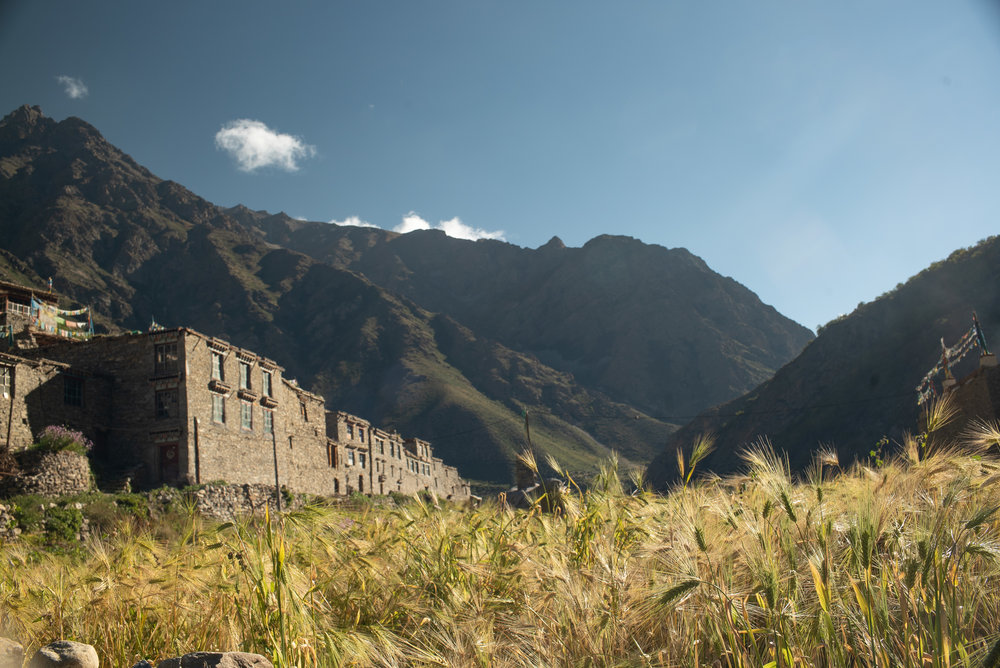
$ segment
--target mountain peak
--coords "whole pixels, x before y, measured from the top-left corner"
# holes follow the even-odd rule
[[[4,122],[25,124],[26,125],[34,125],[40,120],[46,118],[38,105],[33,106],[25,104],[19,107],[3,118]]]
[[[561,250],[566,248],[564,242],[557,236],[553,236],[547,243],[539,247],[538,250],[543,251]]]
[[[0,120],[0,136],[10,137],[12,135],[18,139],[23,139],[37,131],[41,127],[45,127],[55,123],[43,114],[39,106],[22,105]]]

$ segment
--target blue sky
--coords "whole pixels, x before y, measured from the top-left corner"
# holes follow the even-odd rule
[[[813,329],[896,285],[930,263],[996,232],[1000,218],[1000,9],[985,0],[679,2],[362,1],[354,2],[57,2],[34,0],[0,4],[0,114],[33,103],[54,119],[78,115],[160,177],[175,180],[221,206],[238,204],[318,221],[357,221],[389,229],[444,225],[452,235],[499,237],[520,246],[537,247],[555,235],[574,247],[601,233],[622,234],[669,247],[684,246],[788,316]]]

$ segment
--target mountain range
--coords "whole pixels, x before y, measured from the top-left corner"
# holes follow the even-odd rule
[[[78,118],[49,119],[36,107],[23,106],[0,121],[0,278],[41,287],[47,279],[71,302],[91,306],[98,331],[147,328],[153,318],[162,325],[191,327],[269,356],[334,407],[360,415],[379,425],[433,441],[436,452],[468,478],[505,484],[514,455],[524,447],[527,422],[534,447],[584,476],[613,450],[631,463],[644,463],[661,451],[671,432],[688,417],[754,389],[803,350],[813,333],[764,304],[746,287],[711,270],[701,259],[681,248],[670,249],[621,236],[601,236],[576,249],[555,238],[536,250],[492,240],[468,241],[451,238],[439,231],[395,232],[291,219],[288,215],[216,206],[176,183],[156,177]]]
[[[765,439],[786,456],[793,471],[807,467],[813,452],[822,447],[836,450],[842,466],[869,456],[884,436],[890,444],[879,454],[888,456],[908,432],[915,433],[920,429],[916,387],[942,356],[942,342],[951,347],[971,328],[975,312],[992,353],[1000,343],[1000,237],[991,237],[969,248],[957,250],[884,295],[820,329],[817,337],[793,360],[753,391],[705,412],[672,434],[666,447],[648,468],[648,480],[662,489],[677,477],[676,452],[678,446],[688,452],[700,435],[714,435],[718,447],[699,466],[720,474],[736,471],[741,466],[740,451]],[[970,355],[952,370],[959,379],[976,368],[978,353]]]

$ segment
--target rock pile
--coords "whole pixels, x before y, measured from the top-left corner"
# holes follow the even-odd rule
[[[39,649],[27,664],[27,668],[99,668],[100,662],[95,648],[88,644],[66,640],[57,640]],[[155,668],[273,668],[272,663],[263,655],[241,652],[193,652],[182,656],[165,659],[158,662]],[[22,668],[24,661],[24,650],[20,644],[12,640],[0,637],[0,668]],[[141,660],[132,668],[153,668],[153,664],[147,660]]]
[[[21,534],[21,529],[16,526],[16,521],[13,514],[13,508],[9,505],[0,504],[0,540],[7,540],[16,538]]]

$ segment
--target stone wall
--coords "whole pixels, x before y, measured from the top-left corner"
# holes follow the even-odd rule
[[[42,357],[69,365],[72,372],[86,376],[85,412],[81,417],[90,423],[77,427],[95,442],[95,456],[104,461],[113,462],[118,468],[135,470],[137,486],[156,486],[157,462],[150,440],[151,433],[177,425],[165,426],[155,413],[155,382],[158,376],[155,361],[156,335],[127,334],[118,336],[97,337],[87,342],[69,342],[42,348],[34,352]],[[90,397],[91,388],[102,393],[101,397]],[[66,422],[73,427],[77,422]]]
[[[46,496],[59,496],[85,492],[91,490],[91,470],[87,457],[70,451],[48,452],[29,450],[18,452],[15,456],[20,469],[19,473],[0,480],[0,496],[12,496],[18,494],[36,494]]]
[[[263,514],[265,507],[272,513],[277,512],[277,499],[274,485],[254,484],[245,484],[241,485],[206,485],[192,493],[198,510],[201,514],[223,520],[231,520],[240,516],[251,514]],[[282,496],[282,510],[301,505],[297,497],[286,494]]]
[[[469,499],[470,493],[469,485],[459,478],[457,469],[446,465],[438,458],[434,457],[430,443],[417,438],[403,439],[399,434],[374,427],[366,420],[341,411],[332,411],[327,414],[327,434],[339,456],[336,471],[340,488],[344,494],[359,491],[368,494],[387,494],[394,492],[409,495],[423,491],[432,491],[442,497],[457,500]]]
[[[33,443],[36,435],[48,425],[63,425],[81,431],[96,443],[103,435],[100,428],[107,425],[109,417],[110,380],[105,377],[70,369],[64,364],[44,359],[32,359],[0,353],[0,366],[5,367],[10,383],[9,390],[0,393],[0,446],[15,450],[25,449]],[[66,382],[75,383],[79,391],[78,402],[68,403]]]
[[[3,504],[0,504],[0,541],[5,540],[9,540],[17,538],[20,534],[21,530],[16,524],[12,506]],[[0,666],[4,665],[0,662]]]
[[[981,366],[962,380],[947,393],[958,410],[956,417],[935,435],[939,443],[961,439],[966,429],[975,421],[1000,421],[1000,367],[996,366],[996,355],[981,356]]]
[[[268,358],[185,328],[96,338],[88,342],[68,342],[36,351],[56,361],[35,361],[36,390],[24,399],[27,420],[24,441],[47,424],[64,424],[79,429],[94,441],[96,461],[112,463],[116,471],[102,471],[102,476],[130,475],[138,488],[214,482],[261,485],[277,484],[299,493],[329,496],[361,491],[366,494],[415,493],[426,489],[457,500],[468,497],[469,487],[457,478],[457,472],[434,457],[429,443],[375,428],[367,421],[344,412],[327,413],[324,400],[283,377],[283,369]],[[70,373],[84,377],[86,396],[82,407],[63,406],[61,376]],[[49,411],[31,410],[32,397]]]
[[[186,404],[193,437],[187,440],[189,460],[193,461],[197,480],[202,483],[220,480],[237,483],[274,484],[276,464],[279,485],[304,493],[331,495],[335,493],[334,472],[327,444],[324,400],[304,390],[283,377],[283,369],[266,359],[217,339],[212,339],[187,330],[185,336],[185,380]],[[213,414],[213,401],[223,403],[224,417]],[[269,379],[269,391],[265,384],[265,373]],[[249,420],[242,419],[246,410]]]

